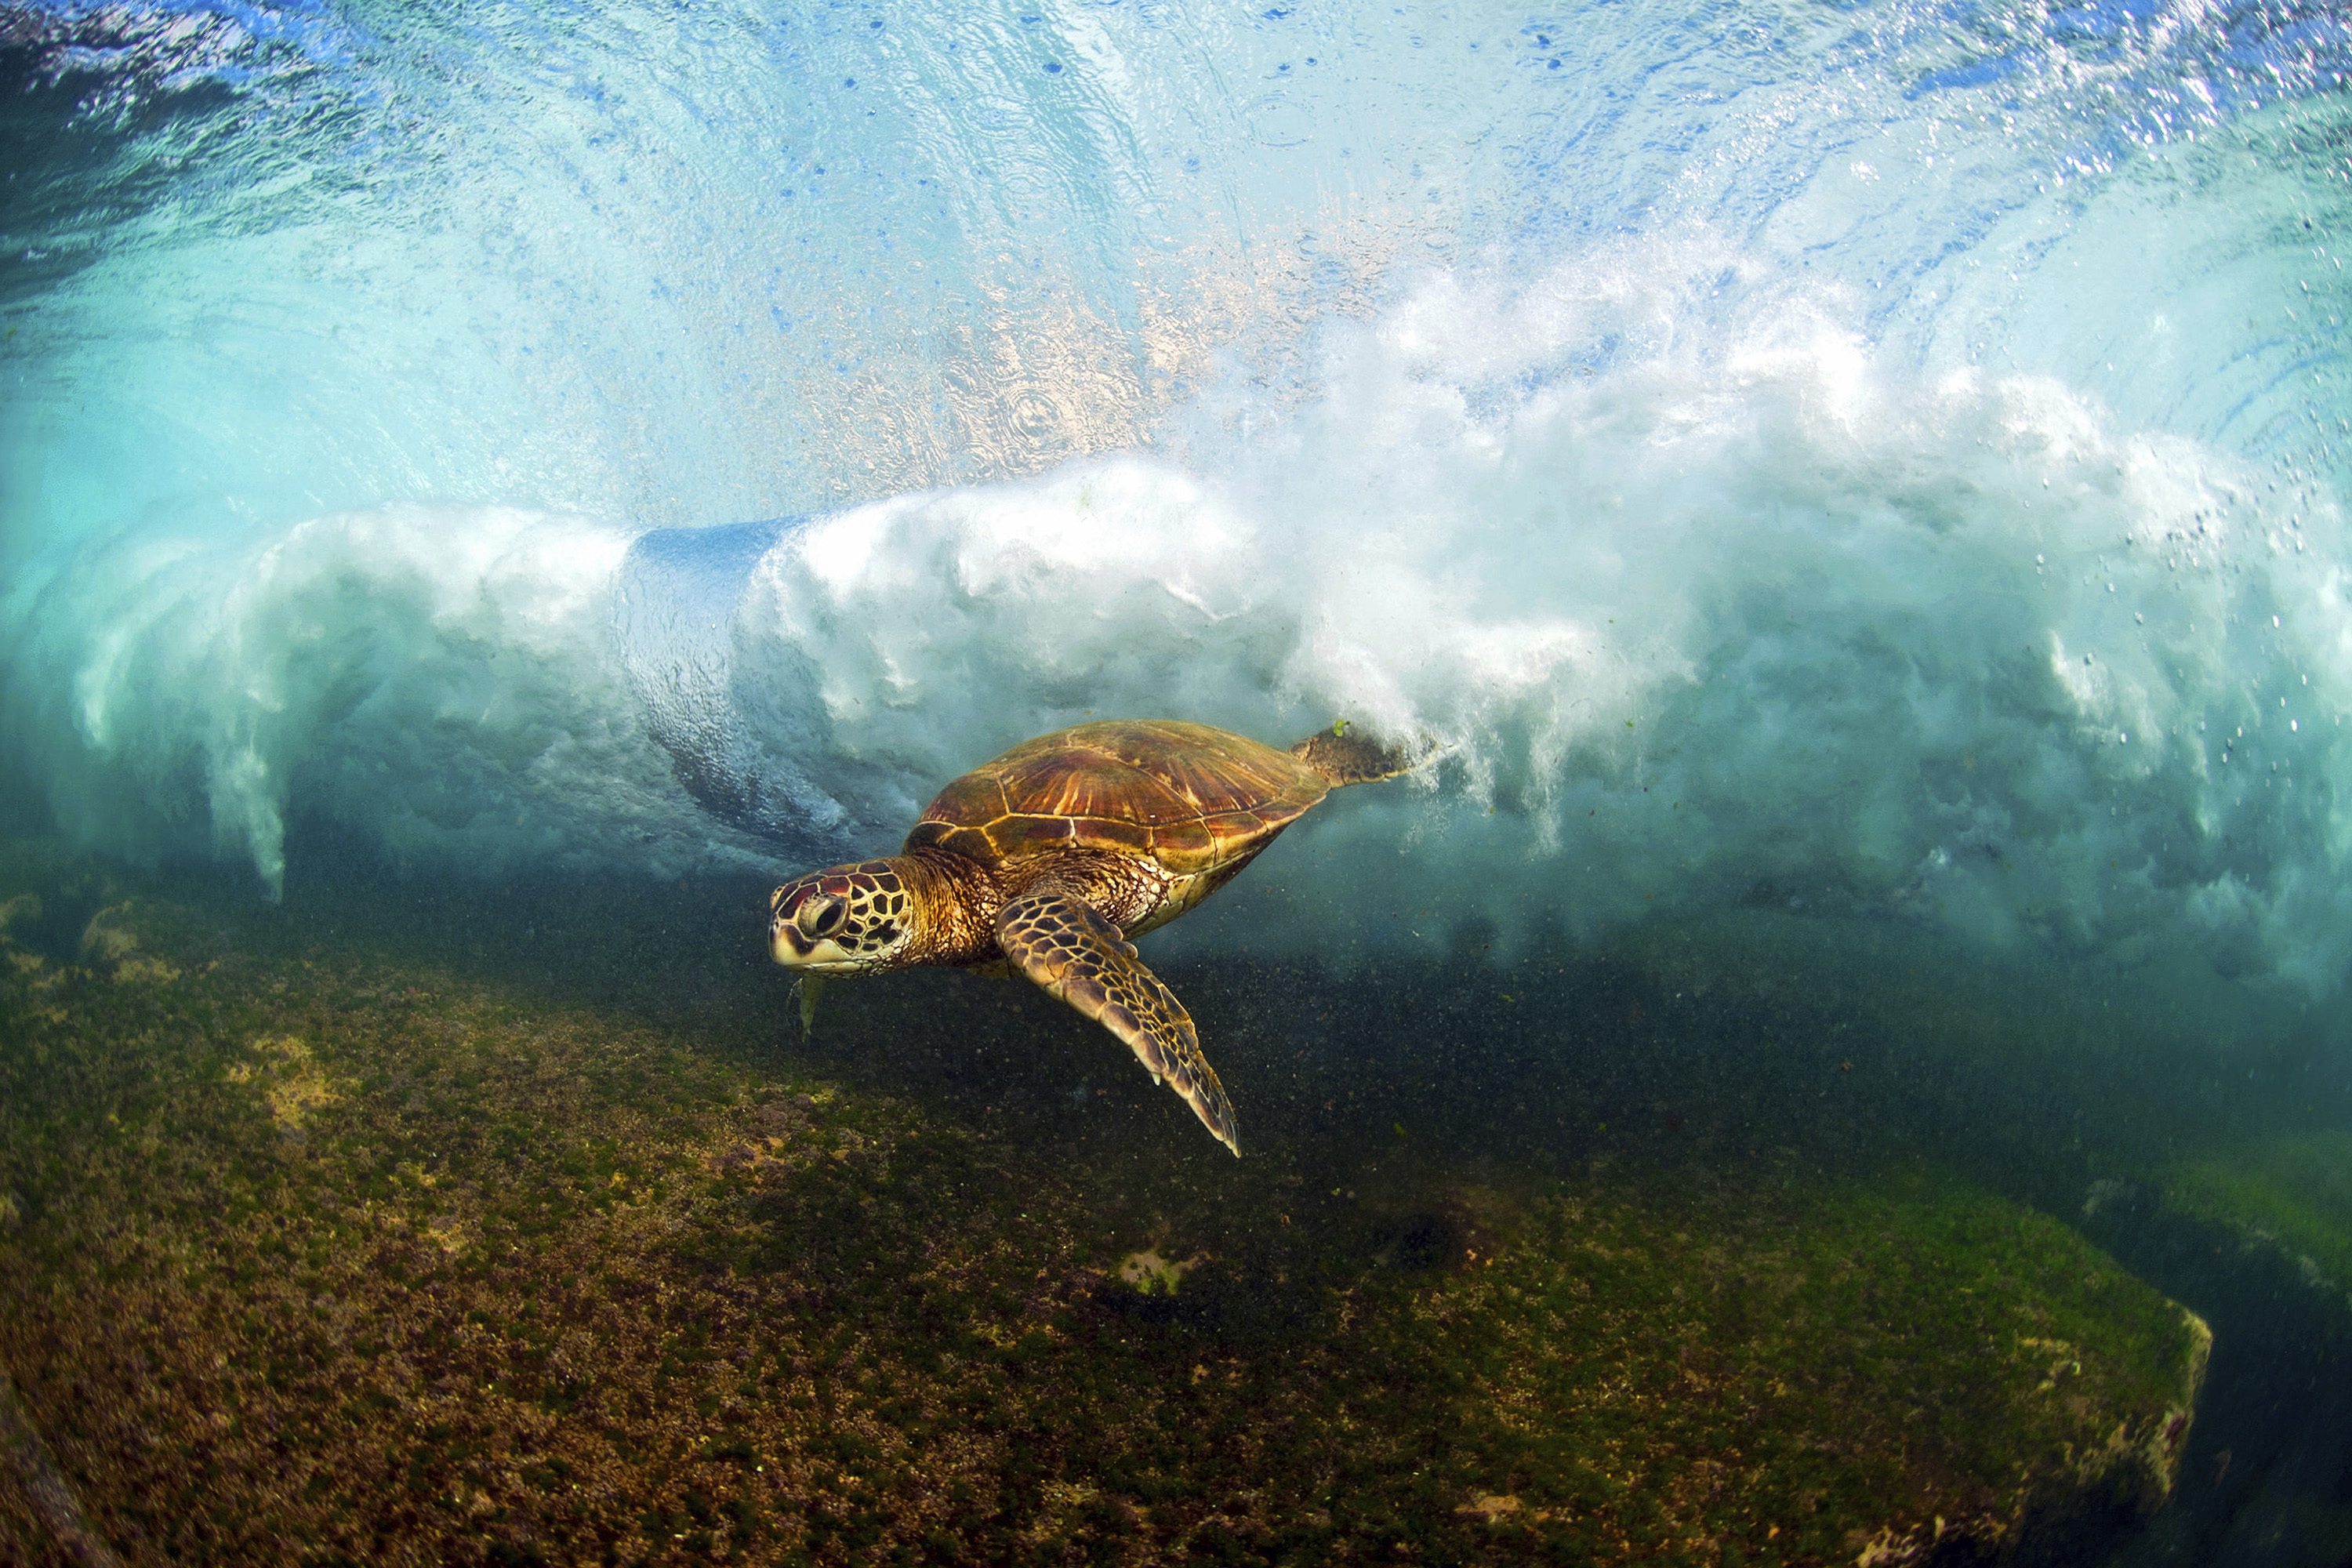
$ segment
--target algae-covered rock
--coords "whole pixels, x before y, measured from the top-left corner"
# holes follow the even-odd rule
[[[1825,1177],[1799,1160],[1748,1155],[1469,1170],[1441,1145],[1335,1157],[1276,1140],[1235,1170],[1137,1140],[995,1134],[994,1105],[891,1094],[803,1060],[780,994],[692,979],[716,998],[679,1021],[405,956],[381,932],[339,946],[298,909],[226,921],[149,897],[109,900],[105,940],[79,961],[0,966],[0,1183],[17,1215],[0,1234],[0,1362],[89,1530],[128,1562],[1045,1562],[1624,1559],[1715,1563],[1896,1562],[2001,1549],[2050,1521],[2133,1517],[2170,1488],[2206,1351],[2202,1327],[2065,1227],[1920,1163]],[[56,1551],[42,1508],[0,1484],[0,1557]],[[879,1014],[899,1036],[933,1030],[971,1058],[990,1025]]]
[[[1415,1331],[1480,1358],[1474,1385],[1491,1411],[1527,1522],[1610,1513],[1593,1546],[1644,1555],[1678,1544],[1721,1554],[1907,1563],[1962,1541],[1985,1552],[2012,1546],[2025,1527],[2070,1511],[2155,1508],[2171,1490],[2211,1339],[2201,1322],[2126,1275],[2067,1228],[1921,1167],[1864,1184],[1791,1183],[1779,1191],[1632,1192],[1605,1181],[1572,1189],[1538,1205],[1527,1231],[1500,1258],[1419,1305]],[[1621,1488],[1640,1504],[1608,1510]]]
[[[2273,1252],[2288,1262],[2305,1285],[2352,1310],[2352,1131],[2327,1130],[2279,1135],[2231,1149],[2225,1153],[2182,1161],[2168,1173],[2161,1186],[2162,1202],[2178,1213],[2226,1229],[2245,1247]]]

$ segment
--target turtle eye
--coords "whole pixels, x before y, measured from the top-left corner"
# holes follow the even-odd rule
[[[804,935],[813,938],[822,937],[835,931],[842,924],[846,913],[845,900],[826,894],[804,900],[794,916],[795,922]]]

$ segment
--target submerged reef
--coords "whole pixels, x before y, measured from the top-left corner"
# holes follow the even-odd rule
[[[2240,1247],[2250,1252],[2268,1252],[2290,1266],[2304,1286],[2339,1303],[2346,1317],[2352,1318],[2352,1134],[2339,1130],[2286,1133],[2181,1163],[2167,1173],[2158,1188],[2162,1203],[2179,1214],[2224,1229]]]
[[[78,868],[43,844],[0,854],[0,1363],[16,1390],[0,1489],[0,1557],[40,1561],[75,1531],[125,1563],[1647,1562],[1717,1564],[1975,1561],[2032,1541],[2109,1542],[2175,1489],[2210,1340],[2203,1325],[2063,1223],[1906,1151],[1833,1160],[1691,1100],[1618,1122],[1424,1049],[1378,1058],[1346,1029],[1397,1029],[1412,1007],[1235,970],[1184,979],[1255,1140],[1238,1165],[1082,1028],[1021,988],[949,974],[833,992],[811,1038],[756,949],[757,889],[562,890],[543,897],[291,888],[281,910]],[[1421,1030],[1459,1029],[1471,1000],[1423,997]]]

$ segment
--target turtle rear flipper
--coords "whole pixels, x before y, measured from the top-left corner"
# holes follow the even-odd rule
[[[1013,965],[1040,987],[1125,1040],[1156,1080],[1164,1080],[1181,1096],[1213,1133],[1239,1157],[1234,1113],[1215,1073],[1200,1051],[1195,1027],[1177,997],[1139,960],[1116,927],[1085,901],[1062,889],[1050,888],[1027,893],[1003,905],[996,927],[1000,946]]]
[[[1433,759],[1436,749],[1426,744],[1406,747],[1384,746],[1349,729],[1344,721],[1297,742],[1288,752],[1334,788],[1395,777],[1412,771]]]

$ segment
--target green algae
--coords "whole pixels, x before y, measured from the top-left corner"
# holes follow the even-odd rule
[[[2065,1228],[1920,1166],[1865,1186],[1763,1179],[1769,1191],[1695,1183],[1668,1193],[1601,1177],[1541,1199],[1503,1251],[1442,1290],[1423,1292],[1394,1326],[1397,1357],[1459,1346],[1468,1410],[1448,1459],[1458,1489],[1479,1493],[1498,1524],[1566,1521],[1596,1550],[1616,1554],[1673,1542],[1706,1554],[1738,1548],[1749,1560],[1851,1555],[1876,1540],[1882,1552],[1943,1526],[1990,1543],[2093,1478],[2152,1507],[2166,1492],[2206,1349],[2201,1325],[2108,1263]],[[1482,1490],[1495,1474],[1517,1479],[1508,1492]],[[1881,1530],[1859,1538],[1857,1521],[1876,1518]]]
[[[2170,1170],[2161,1186],[2166,1203],[2179,1213],[2235,1231],[2248,1240],[2275,1246],[2295,1263],[2308,1284],[2340,1297],[2352,1306],[2352,1132],[2325,1131],[2297,1135],[2278,1136],[2233,1147],[2226,1154],[2184,1161]]]
[[[1288,1150],[1198,1177],[1179,1144],[1007,1139],[990,1106],[927,1106],[794,1054],[794,1030],[714,999],[679,1013],[578,999],[402,953],[384,931],[330,942],[289,916],[240,919],[113,887],[83,895],[105,935],[59,953],[9,944],[0,983],[0,1180],[17,1217],[0,1232],[0,1354],[89,1516],[127,1561],[1137,1561],[1175,1553],[1233,1561],[1614,1559],[1735,1563],[1903,1560],[1946,1536],[1992,1550],[2053,1510],[2147,1507],[2168,1487],[2203,1354],[2201,1328],[2061,1225],[1916,1163],[1829,1176],[1790,1158],[1581,1159],[1563,1169],[1466,1170],[1431,1152]],[[959,1058],[996,1051],[1026,1017],[981,991],[971,1016],[882,1004],[833,1008],[827,1030],[943,1033]],[[1146,1294],[1119,1277],[1133,1253],[1186,1261],[1180,1291]],[[0,1530],[40,1528],[12,1499]]]

